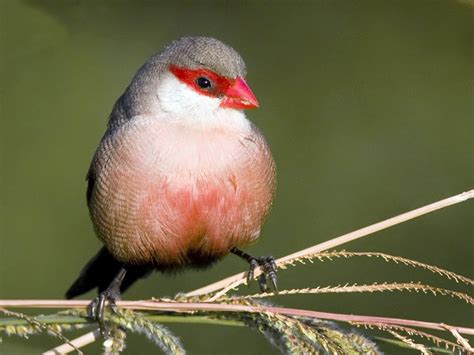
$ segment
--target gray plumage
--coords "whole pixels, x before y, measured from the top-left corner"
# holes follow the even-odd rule
[[[242,58],[233,48],[214,38],[208,37],[184,37],[170,43],[161,51],[152,56],[136,73],[127,89],[117,101],[110,116],[109,123],[109,132],[135,116],[146,113],[155,98],[157,83],[170,64],[192,69],[205,68],[213,71],[222,76],[231,78],[246,77],[246,67]]]
[[[120,270],[128,270],[120,290],[124,290],[137,279],[147,275],[153,268],[163,272],[190,267],[206,267],[225,256],[235,248],[251,244],[259,237],[261,226],[270,208],[275,190],[275,167],[271,153],[262,134],[238,110],[257,107],[258,103],[243,79],[246,74],[245,63],[234,49],[215,39],[206,37],[185,37],[171,43],[152,57],[137,71],[130,84],[115,104],[109,119],[108,127],[92,161],[88,175],[87,201],[95,231],[105,247],[86,265],[80,276],[67,293],[69,299],[96,287],[105,292],[100,297],[114,298],[119,289],[110,283]],[[201,68],[215,72],[218,76],[231,78],[219,97],[210,102],[187,88],[190,84],[169,70],[170,64],[187,70]],[[221,106],[225,98],[242,99],[241,106]],[[167,99],[178,105],[178,110],[166,105]],[[169,112],[179,115],[179,120],[169,119]],[[200,77],[201,73],[190,74]],[[230,92],[233,87],[237,94]]]

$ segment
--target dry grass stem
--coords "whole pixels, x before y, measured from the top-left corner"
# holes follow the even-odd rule
[[[104,345],[106,354],[119,354],[125,346],[125,330],[145,335],[166,353],[185,354],[178,339],[156,320],[156,311],[176,321],[185,319],[205,317],[211,320],[249,326],[263,333],[271,343],[288,352],[313,353],[322,350],[332,353],[344,353],[350,349],[367,349],[372,353],[379,353],[376,344],[360,335],[345,333],[336,328],[331,321],[344,322],[353,325],[379,329],[387,332],[408,346],[425,354],[431,354],[432,348],[410,339],[414,336],[454,351],[474,352],[468,341],[461,334],[474,335],[473,328],[407,319],[323,312],[274,306],[254,299],[275,296],[275,293],[259,293],[251,295],[226,297],[225,293],[245,283],[246,273],[241,273],[172,299],[141,301],[117,301],[118,313],[108,315],[108,320],[115,329],[114,336]],[[97,329],[71,341],[63,336],[61,331],[84,327],[84,309],[90,301],[74,300],[0,300],[0,312],[17,319],[5,319],[1,329],[7,333],[25,336],[46,330],[66,343],[42,354],[49,355],[76,351],[81,354],[80,348],[98,339],[101,332]],[[439,267],[406,258],[375,252],[324,251],[420,216],[474,198],[473,189],[341,236],[278,259],[276,264],[281,268],[298,263],[333,260],[337,258],[370,257],[425,270],[459,283],[474,286],[474,280]],[[452,297],[473,305],[474,298],[465,293],[414,282],[386,282],[379,284],[349,284],[333,286],[282,290],[279,295],[365,292],[369,293],[402,291],[427,293]],[[70,310],[46,317],[50,323],[43,323],[32,317],[5,309],[5,308],[66,308]],[[433,335],[419,329],[447,331],[456,339],[457,343]],[[257,267],[254,276],[258,277],[262,271]],[[134,312],[133,310],[151,311],[151,315],[146,312]]]
[[[281,258],[276,261],[277,265],[294,262],[296,260],[301,259],[307,256],[316,254],[328,249],[334,248],[338,246],[366,236],[407,221],[435,211],[455,204],[463,202],[474,197],[474,189],[466,192],[453,196],[419,208],[371,225],[344,235],[329,240],[311,247],[286,256]],[[245,271],[235,275],[195,290],[187,293],[186,296],[197,296],[209,294],[217,291],[217,294],[211,299],[213,300],[218,298],[229,290],[245,283],[246,275]],[[257,277],[261,274],[262,270],[258,267],[255,271],[254,276]]]
[[[81,336],[76,338],[69,341],[69,343],[65,343],[50,350],[43,353],[42,355],[51,355],[66,354],[81,348],[101,338],[101,334],[99,329],[87,333]]]
[[[337,258],[365,257],[382,259],[387,262],[392,262],[397,264],[401,264],[415,268],[420,268],[451,280],[453,280],[457,283],[463,283],[469,285],[474,285],[474,280],[462,275],[441,268],[437,266],[427,264],[414,260],[398,256],[395,256],[378,252],[352,252],[342,250],[344,251],[339,251],[323,252],[305,256],[302,258],[279,264],[279,267],[284,269],[288,265],[294,266],[296,262],[305,263],[305,261],[314,262],[314,258],[322,262],[329,260]]]
[[[462,300],[469,304],[474,305],[474,298],[464,293],[436,287],[419,283],[411,283],[377,283],[360,285],[354,284],[349,284],[334,286],[285,290],[279,291],[278,295],[316,294],[337,293],[362,293],[366,292],[370,293],[377,292],[386,292],[401,291],[430,293],[434,295],[438,295],[448,296]],[[275,296],[275,293],[259,293],[255,294],[242,296],[235,296],[230,299],[250,299],[263,298]]]
[[[357,322],[353,325],[362,326],[371,329],[376,328],[383,331],[387,331],[391,333],[391,331],[402,332],[407,334],[410,336],[416,336],[423,339],[429,341],[439,347],[442,347],[453,352],[457,351],[460,352],[468,350],[468,348],[453,342],[437,336],[424,332],[420,330],[409,327],[397,325],[382,324],[376,323],[368,324],[370,323],[359,323]]]
[[[54,326],[42,323],[33,317],[28,316],[22,313],[14,312],[0,307],[0,312],[8,316],[17,318],[22,319],[28,322],[32,326],[45,331],[49,332],[62,341],[74,350],[80,355],[84,354],[79,350],[79,348],[72,344],[70,340],[62,334],[60,330],[56,329]]]
[[[416,343],[411,339],[393,330],[386,330],[395,337],[408,345],[412,348],[416,350],[420,351],[421,354],[426,355],[430,355],[433,353],[427,349],[423,344]]]
[[[206,302],[170,302],[148,301],[118,301],[117,306],[127,309],[140,310],[168,311],[182,313],[193,313],[201,311],[220,312],[241,312],[258,313],[265,312],[280,313],[285,315],[317,318],[351,323],[356,322],[370,323],[393,324],[402,326],[417,327],[445,331],[447,326],[443,323],[437,323],[422,321],[374,316],[366,316],[315,311],[280,307],[262,306],[257,307],[237,304],[210,303]],[[0,307],[33,308],[49,308],[53,309],[86,308],[89,303],[87,300],[0,300]],[[474,328],[448,325],[453,329],[462,334],[474,335]]]
[[[446,329],[450,331],[452,335],[456,338],[457,341],[463,348],[468,350],[469,352],[474,354],[474,348],[471,347],[467,339],[466,339],[460,335],[458,331],[450,326],[446,325],[444,325]]]

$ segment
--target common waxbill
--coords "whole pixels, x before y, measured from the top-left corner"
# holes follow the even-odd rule
[[[104,246],[86,265],[66,294],[66,298],[72,298],[97,287],[100,295],[91,303],[93,316],[101,318],[105,300],[113,304],[133,282],[154,270],[165,272],[188,267],[206,267],[231,252],[250,262],[249,278],[253,278],[253,269],[260,265],[265,272],[259,280],[260,288],[267,290],[267,277],[276,286],[276,268],[272,257],[254,258],[239,249],[255,242],[259,237],[262,224],[270,208],[275,189],[275,165],[270,151],[262,134],[246,117],[242,110],[258,107],[258,102],[245,81],[246,70],[244,61],[234,49],[213,38],[203,37],[185,37],[170,43],[162,52],[153,56],[140,68],[112,110],[106,131],[92,160],[88,174],[87,202],[95,231]]]

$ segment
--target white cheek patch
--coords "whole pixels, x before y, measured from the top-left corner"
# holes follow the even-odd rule
[[[158,88],[158,97],[162,110],[169,114],[183,117],[191,115],[197,117],[197,116],[206,117],[214,111],[218,109],[221,101],[220,99],[200,94],[182,82],[170,73],[165,75],[161,83]]]
[[[238,110],[220,107],[221,102],[220,98],[211,97],[201,94],[179,80],[172,73],[167,73],[163,77],[157,89],[157,95],[159,108],[155,114],[169,120],[184,121],[189,125],[214,126],[233,126],[240,129],[249,130],[251,129],[250,123],[247,119],[242,111]]]

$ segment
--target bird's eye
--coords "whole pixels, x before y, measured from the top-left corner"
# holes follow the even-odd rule
[[[209,89],[211,86],[211,81],[205,77],[200,77],[196,79],[196,82],[199,87],[203,89]]]

